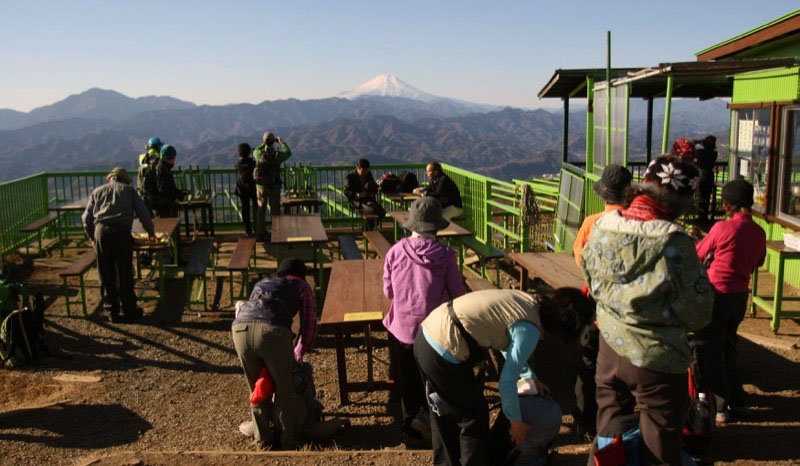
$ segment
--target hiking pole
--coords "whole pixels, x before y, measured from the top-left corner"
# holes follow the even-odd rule
[[[21,313],[29,308],[25,308],[22,310],[17,310],[12,313],[16,314],[19,321],[21,331],[27,352],[29,357],[29,361],[32,362],[34,358],[30,344],[24,324]]]

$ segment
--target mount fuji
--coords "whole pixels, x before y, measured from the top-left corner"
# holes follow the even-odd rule
[[[383,97],[402,98],[429,103],[445,102],[457,104],[478,112],[494,111],[500,109],[500,107],[490,105],[478,104],[461,100],[437,96],[420,90],[396,77],[392,74],[384,73],[373,78],[348,91],[341,92],[337,97],[353,100],[364,97]]]

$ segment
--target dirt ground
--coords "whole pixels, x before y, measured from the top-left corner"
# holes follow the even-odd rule
[[[192,464],[406,465],[431,463],[431,450],[409,450],[400,442],[399,405],[385,390],[351,394],[351,404],[340,407],[332,333],[321,327],[315,350],[306,357],[314,367],[317,388],[327,416],[349,418],[353,426],[326,443],[311,445],[299,452],[262,452],[236,429],[240,422],[249,419],[248,393],[229,333],[232,316],[224,268],[209,276],[208,298],[212,311],[183,311],[184,283],[180,277],[167,281],[168,302],[163,310],[147,302],[144,318],[134,324],[112,324],[98,313],[99,294],[96,271],[88,275],[89,319],[74,311],[67,317],[58,269],[74,259],[74,250],[63,259],[57,256],[20,260],[10,267],[13,279],[24,281],[32,290],[45,293],[47,341],[52,354],[34,366],[15,370],[0,369],[0,464],[148,464],[157,465]],[[740,357],[745,385],[754,409],[750,420],[719,428],[702,462],[747,464],[800,464],[800,351],[791,346],[800,341],[800,325],[791,320],[783,320],[780,334],[773,337],[766,314],[760,313],[741,325]],[[566,414],[574,404],[575,349],[561,347],[546,337],[535,353],[537,375],[550,387]],[[553,461],[554,465],[584,465],[589,445],[572,431],[572,417],[565,414]],[[366,348],[362,334],[349,339],[347,354],[350,379],[366,379]],[[388,359],[385,332],[374,331],[376,379],[386,378]],[[218,263],[224,266],[233,243],[223,243]],[[500,402],[491,386],[486,392],[491,406]],[[269,266],[269,258],[259,250],[259,266]],[[764,279],[759,285],[770,292],[771,281]],[[63,375],[80,376],[59,380]],[[503,282],[513,283],[506,274]]]

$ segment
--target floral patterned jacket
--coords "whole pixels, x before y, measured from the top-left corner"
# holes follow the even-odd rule
[[[664,220],[642,221],[627,219],[617,210],[604,215],[597,221],[581,254],[582,270],[592,296],[597,302],[597,320],[602,337],[615,352],[636,366],[663,373],[684,373],[690,364],[690,353],[687,332],[698,330],[710,322],[713,302],[713,295],[705,271],[698,259],[692,239],[677,224]]]

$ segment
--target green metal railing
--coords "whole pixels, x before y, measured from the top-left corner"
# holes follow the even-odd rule
[[[37,236],[35,233],[25,234],[18,232],[21,228],[48,214],[48,201],[45,181],[47,176],[40,174],[0,184],[0,253],[4,254],[14,250],[30,241]]]

